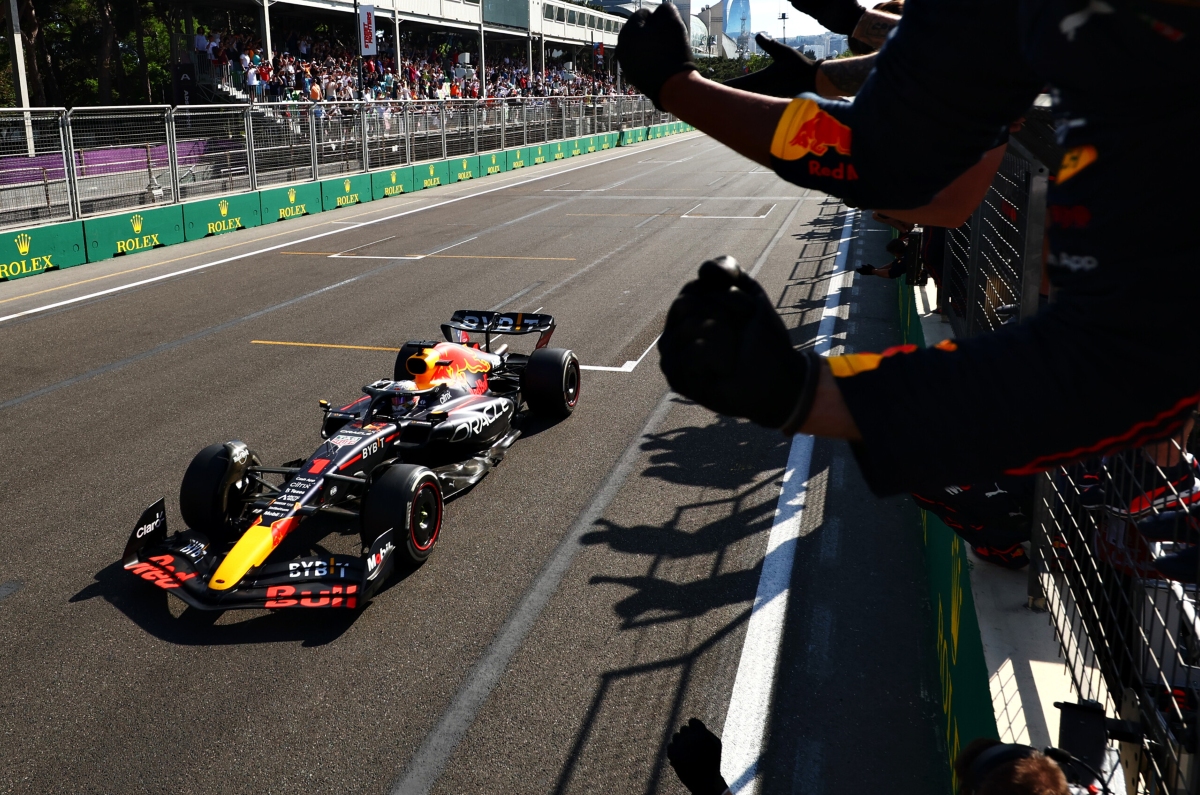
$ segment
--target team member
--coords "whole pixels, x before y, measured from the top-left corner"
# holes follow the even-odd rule
[[[1010,123],[1019,118],[1046,84],[1053,85],[1067,153],[1049,195],[1048,276],[1057,289],[1057,301],[1027,323],[929,350],[908,346],[823,359],[794,349],[788,332],[762,288],[730,260],[707,262],[672,306],[659,344],[663,369],[673,389],[713,409],[782,429],[850,439],[869,485],[878,493],[912,491],[1036,472],[1060,463],[1165,437],[1177,431],[1200,395],[1200,351],[1193,321],[1200,306],[1200,272],[1187,202],[1152,201],[1200,178],[1200,152],[1191,139],[1200,115],[1200,6],[1151,0],[1084,4],[1084,0],[910,0],[853,104],[806,95],[790,101],[755,95],[705,80],[696,73],[685,30],[672,4],[636,12],[620,32],[617,56],[627,78],[660,106],[796,184],[837,195],[853,206],[875,208],[900,221],[951,227],[960,225],[984,196],[1003,154]],[[870,410],[882,394],[908,403],[913,417],[930,404],[944,407],[938,423],[899,423]],[[767,389],[745,389],[746,372],[765,374]],[[1146,53],[1136,69],[1114,52]]]

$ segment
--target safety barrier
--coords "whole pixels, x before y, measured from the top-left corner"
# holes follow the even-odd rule
[[[0,265],[0,282],[71,266],[484,177],[692,129],[680,122],[663,122],[630,137],[619,125],[626,119],[665,118],[638,97],[564,98],[557,103],[509,102],[334,103],[174,108],[156,107],[17,111],[0,109],[0,228],[7,258]],[[585,134],[563,139],[563,130]]]
[[[1175,438],[1100,459],[1082,461],[1035,477],[1028,597],[1032,607],[1046,611],[1078,697],[1100,703],[1109,717],[1129,722],[1109,725],[1109,743],[1119,750],[1127,791],[1163,795],[1200,794],[1200,766],[1196,757],[1200,733],[1200,619],[1196,584],[1200,579],[1200,523],[1191,504],[1200,498],[1200,481],[1190,451],[1197,441],[1190,426]],[[1014,140],[984,201],[965,226],[947,231],[940,299],[958,338],[986,334],[1034,315],[1044,299],[1041,295],[1046,187],[1062,155],[1035,138],[1034,142]],[[960,630],[963,592],[955,596],[955,569],[966,562],[961,548],[947,556],[945,546],[956,539],[931,516],[925,517],[935,612],[941,604],[938,633],[948,745],[955,746],[954,718],[962,718],[959,682],[942,645],[947,630]],[[944,627],[946,593],[955,624]],[[902,321],[905,296],[911,304],[911,290],[902,290]]]

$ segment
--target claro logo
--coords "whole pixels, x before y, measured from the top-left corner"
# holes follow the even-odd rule
[[[135,537],[140,539],[152,533],[164,522],[165,518],[161,513],[153,522],[138,527],[135,532]]]

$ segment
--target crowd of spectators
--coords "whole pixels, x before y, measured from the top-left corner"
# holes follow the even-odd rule
[[[478,40],[444,32],[408,32],[397,49],[390,40],[382,42],[379,55],[362,58],[360,87],[358,56],[333,38],[315,36],[294,30],[283,32],[273,43],[274,54],[269,57],[261,39],[250,34],[199,29],[194,37],[195,59],[201,69],[227,71],[231,84],[244,89],[252,101],[285,101],[414,100],[480,98],[485,94],[493,98],[610,95],[619,93],[616,77],[607,70],[603,49],[581,48],[575,58],[586,63],[572,62],[567,52],[548,57],[543,69],[531,69],[524,44],[509,46],[488,44],[488,60],[480,81]],[[626,86],[622,93],[636,93]]]

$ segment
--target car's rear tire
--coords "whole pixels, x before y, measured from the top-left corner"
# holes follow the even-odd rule
[[[180,511],[187,526],[206,535],[212,543],[220,543],[234,538],[244,507],[244,499],[252,493],[259,491],[252,479],[245,476],[243,471],[246,465],[257,463],[257,458],[243,446],[246,456],[242,461],[234,461],[230,444],[217,443],[204,448],[195,456],[185,472],[180,489]]]
[[[392,529],[399,552],[413,564],[420,564],[429,557],[439,537],[443,514],[443,501],[439,482],[435,474],[426,467],[400,463],[387,468],[373,480],[363,500],[360,516],[362,540],[364,547],[370,548],[377,538],[388,529]]]
[[[581,370],[578,358],[571,350],[544,348],[533,352],[523,373],[521,385],[522,394],[531,411],[537,416],[552,419],[564,419],[574,411],[579,399]]]

